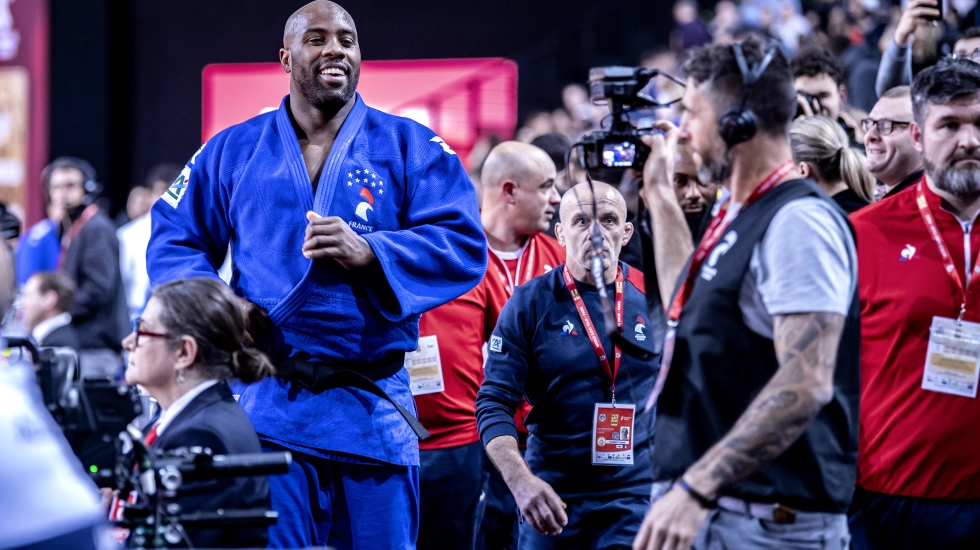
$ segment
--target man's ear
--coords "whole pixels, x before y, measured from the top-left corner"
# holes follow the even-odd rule
[[[505,200],[508,204],[516,204],[517,201],[516,196],[516,192],[517,186],[516,182],[509,180],[505,180],[501,185],[501,189]]]
[[[624,228],[624,238],[623,236],[622,246],[625,246],[629,241],[634,232],[634,225],[630,222],[626,222]]]
[[[559,244],[564,248],[566,248],[566,241],[564,233],[564,228],[561,222],[557,222],[555,226],[555,232],[556,238]]]
[[[915,148],[920,154],[924,154],[924,147],[922,142],[923,136],[921,129],[917,123],[913,121],[909,127],[910,137]]]
[[[845,85],[841,84],[840,86],[839,84],[839,92],[841,104],[841,108],[843,109],[847,99],[847,89]]]
[[[58,298],[57,294],[53,291],[49,291],[42,294],[42,300],[43,306],[45,311],[53,311],[57,306],[57,302]]]
[[[284,48],[281,48],[279,53],[280,61],[282,67],[286,73],[291,73],[291,56],[289,51]]]

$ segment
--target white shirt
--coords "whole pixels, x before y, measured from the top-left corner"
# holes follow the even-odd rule
[[[146,255],[152,228],[150,212],[126,224],[117,230],[117,237],[119,244],[119,254],[120,270],[125,291],[126,299],[131,317],[141,310],[145,304],[150,283],[146,265]]]
[[[59,328],[69,325],[73,319],[69,313],[65,312],[56,315],[48,319],[41,322],[32,330],[31,335],[39,345],[43,345],[43,340],[54,331]]]
[[[172,403],[170,407],[162,411],[159,421],[155,424],[158,438],[176,416],[196,397],[209,388],[220,381],[216,379],[210,379],[202,382],[184,394]]]

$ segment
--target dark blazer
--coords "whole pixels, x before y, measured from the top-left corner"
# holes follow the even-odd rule
[[[262,453],[259,440],[249,419],[233,397],[226,382],[219,382],[193,399],[172,421],[150,448],[155,451],[167,451],[185,447],[200,446],[210,448],[215,455],[224,454]],[[184,512],[213,511],[222,508],[232,510],[271,508],[268,482],[266,476],[258,476],[189,482],[178,491],[178,502]],[[194,547],[205,548],[234,547],[243,548],[264,548],[267,543],[267,527],[232,527],[221,529],[186,529]]]
[[[131,329],[119,265],[119,247],[113,223],[106,215],[100,212],[91,218],[78,233],[65,253],[61,270],[76,284],[76,290],[72,321],[82,345],[82,349],[107,349],[121,350],[121,342]]]
[[[69,324],[58,328],[50,332],[42,341],[38,342],[38,346],[49,347],[67,347],[77,350],[81,346],[77,332],[73,326]]]

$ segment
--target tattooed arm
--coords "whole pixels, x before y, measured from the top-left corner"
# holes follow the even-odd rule
[[[837,352],[845,321],[844,315],[832,313],[802,313],[776,316],[774,320],[774,341],[779,366],[776,372],[725,437],[714,446],[684,474],[683,479],[694,490],[711,499],[716,498],[723,489],[748,476],[785,451],[801,434],[818,413],[833,398],[833,380]],[[688,548],[708,513],[681,488],[675,487],[654,504],[644,521],[633,549],[658,549],[666,543],[668,547]]]
[[[721,490],[755,472],[765,463],[782,454],[801,434],[818,413],[833,398],[833,381],[837,352],[845,321],[844,316],[833,313],[804,313],[775,316],[774,321],[774,339],[779,367],[774,375],[738,420],[730,432],[687,471],[683,478],[692,488],[711,498],[716,497]]]

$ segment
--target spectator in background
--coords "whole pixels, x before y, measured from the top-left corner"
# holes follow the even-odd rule
[[[801,38],[810,34],[812,30],[810,22],[798,11],[798,7],[795,3],[788,0],[783,0],[780,4],[778,10],[778,16],[771,28],[771,32],[781,43],[785,51],[792,55],[799,48]]]
[[[876,92],[880,95],[886,90],[897,86],[911,84],[915,64],[920,69],[923,64],[931,65],[937,58],[955,51],[959,41],[949,49],[953,37],[952,30],[946,22],[939,19],[940,13],[935,0],[908,0],[896,27],[893,40],[888,43],[883,54],[876,81]],[[967,34],[976,36],[968,29]]]
[[[922,162],[921,153],[916,150],[910,135],[909,127],[912,122],[912,104],[908,86],[900,86],[885,92],[869,114],[862,122],[865,133],[865,144],[868,170],[883,187],[882,199],[893,196],[911,185],[922,176]]]
[[[704,170],[701,156],[688,145],[678,145],[678,160],[675,166],[673,179],[675,193],[677,201],[683,212],[694,243],[699,242],[703,230],[705,218],[714,202],[714,197],[718,186],[710,180],[709,170]]]
[[[537,137],[554,131],[550,113],[543,111],[535,111],[528,115],[523,126],[517,131],[516,140],[527,143]]]
[[[712,39],[707,25],[700,19],[696,0],[680,0],[675,3],[673,8],[674,26],[669,38],[670,50],[676,53],[681,53],[691,48],[710,43]]]
[[[875,195],[875,182],[865,165],[865,160],[859,153],[848,146],[847,136],[837,123],[828,118],[817,116],[797,119],[791,127],[790,140],[793,160],[797,163],[802,177],[811,179],[846,212],[853,212],[873,202]]]
[[[895,550],[980,548],[980,439],[975,436],[980,416],[980,400],[976,399],[977,367],[974,352],[980,318],[980,296],[977,292],[976,250],[980,250],[980,229],[975,222],[980,208],[980,134],[980,66],[961,59],[944,60],[916,76],[912,89],[914,120],[909,133],[916,149],[922,152],[927,172],[907,191],[855,213],[851,219],[857,237],[862,330],[861,359],[862,376],[857,485],[851,521],[855,549]]]
[[[119,353],[122,339],[129,330],[124,291],[119,271],[118,244],[113,223],[94,202],[97,187],[95,171],[87,161],[73,157],[59,157],[42,170],[42,179],[52,198],[53,203],[64,205],[66,214],[63,221],[64,233],[62,240],[63,257],[61,271],[75,283],[76,291],[71,320],[81,342],[79,350],[80,369],[83,377],[115,376],[121,365]]]
[[[954,54],[959,57],[975,62],[980,62],[980,27],[970,27],[964,31],[962,35],[957,41],[954,46]]]
[[[150,285],[146,267],[146,251],[149,243],[151,231],[151,217],[149,209],[153,202],[163,195],[180,174],[182,168],[178,165],[165,163],[154,166],[149,172],[143,185],[133,189],[133,193],[140,189],[147,207],[141,212],[133,210],[130,215],[137,214],[131,221],[116,231],[119,247],[120,271],[130,318],[135,318],[145,304],[149,291]]]
[[[835,55],[825,48],[808,48],[799,52],[792,60],[791,64],[793,72],[795,89],[808,95],[813,99],[814,114],[825,116],[838,122],[846,132],[850,146],[864,148],[856,137],[856,121],[846,122],[842,117],[842,109],[847,97],[847,89],[842,83],[842,69]]]
[[[71,312],[73,308],[75,295],[75,287],[72,281],[63,274],[55,272],[37,272],[29,278],[23,289],[20,304],[24,323],[31,336],[39,346],[79,348],[80,344],[76,330],[72,325]]]
[[[714,17],[709,24],[709,32],[713,37],[713,42],[718,42],[729,43],[733,41],[732,34],[733,29],[739,24],[739,17],[738,8],[735,3],[729,0],[721,0],[715,6],[714,13]]]

